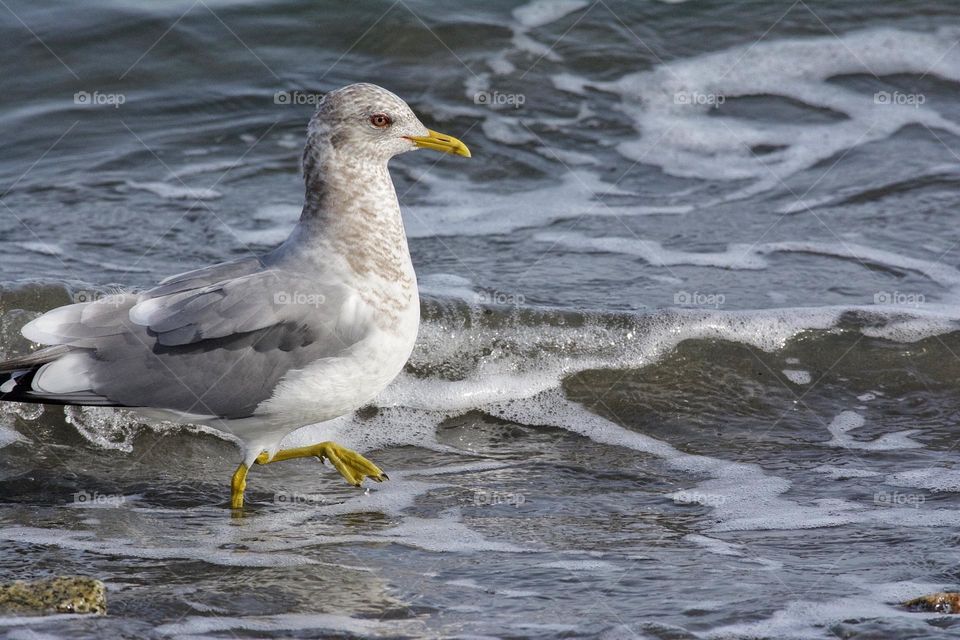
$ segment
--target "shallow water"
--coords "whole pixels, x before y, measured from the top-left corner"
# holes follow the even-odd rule
[[[352,416],[292,434],[291,445],[330,438],[367,452],[392,478],[363,492],[344,486],[332,470],[304,460],[254,469],[246,518],[229,518],[226,483],[238,456],[232,442],[192,428],[146,429],[126,415],[97,410],[6,406],[0,428],[0,580],[68,573],[98,576],[109,586],[109,617],[0,618],[0,633],[10,637],[114,637],[927,638],[960,634],[951,617],[904,612],[897,603],[930,591],[957,588],[960,473],[956,469],[956,381],[960,372],[958,225],[960,171],[960,8],[949,2],[637,2],[492,2],[472,9],[428,3],[159,2],[104,1],[84,4],[11,2],[0,8],[3,54],[0,180],[0,338],[8,354],[28,348],[17,329],[43,309],[108,293],[117,284],[141,288],[175,272],[266,249],[283,239],[297,217],[303,189],[296,168],[313,93],[360,80],[381,83],[407,99],[430,127],[461,137],[474,153],[471,162],[414,153],[392,163],[424,297],[424,325],[409,368],[375,403]]]

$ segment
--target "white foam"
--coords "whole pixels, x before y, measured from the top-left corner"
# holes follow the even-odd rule
[[[621,143],[617,149],[627,158],[658,166],[671,175],[712,180],[751,180],[751,184],[733,195],[741,197],[778,187],[785,178],[856,146],[883,139],[912,123],[959,134],[960,126],[942,117],[932,105],[885,104],[872,95],[848,89],[827,80],[845,74],[884,75],[906,73],[937,76],[960,82],[960,51],[955,50],[956,29],[945,27],[933,33],[880,28],[814,37],[763,40],[662,64],[649,71],[629,74],[614,82],[594,82],[562,73],[553,79],[556,88],[581,94],[586,85],[621,95],[620,109],[636,121],[638,137]],[[824,123],[757,122],[739,118],[710,116],[719,99],[755,95],[779,96],[845,116]],[[749,150],[761,145],[778,149],[758,156]]]
[[[596,156],[581,152],[547,147],[537,147],[536,150],[542,155],[546,157],[554,157],[565,165],[574,166],[597,166],[602,163]]]
[[[527,425],[551,425],[585,436],[596,442],[624,447],[663,459],[668,465],[684,472],[711,476],[686,492],[708,497],[701,501],[715,511],[716,524],[708,530],[713,532],[769,529],[788,530],[834,526],[862,522],[900,523],[911,526],[952,526],[960,521],[960,511],[881,507],[834,499],[819,499],[802,504],[783,496],[792,486],[788,480],[767,474],[757,465],[730,462],[715,458],[684,453],[657,439],[625,429],[566,400],[558,388],[537,383],[548,388],[530,395],[531,388],[511,385],[503,392],[524,400],[520,402],[502,398],[485,405],[459,401],[456,393],[446,395],[442,387],[463,383],[459,382],[435,382],[431,389],[421,388],[418,394],[409,388],[392,396],[394,401],[404,400],[420,406],[433,405],[436,410],[416,409],[422,433],[424,417],[432,415],[427,429],[432,430],[444,417],[463,412],[470,403],[494,416]],[[434,544],[424,544],[420,535],[408,536],[390,532],[385,536],[399,543],[434,548]],[[862,424],[856,413],[848,412],[836,432],[843,433]],[[913,446],[912,440],[896,441],[900,433],[893,438],[879,438],[872,446]],[[411,432],[404,433],[402,424],[398,436],[410,442]],[[381,535],[357,538],[366,540],[383,539]],[[750,486],[751,492],[741,491],[744,486]]]
[[[563,169],[557,183],[533,190],[513,193],[495,193],[483,188],[464,188],[462,181],[448,179],[440,167],[414,176],[419,189],[426,186],[429,190],[426,200],[404,208],[408,236],[480,235],[506,233],[519,228],[540,226],[556,220],[584,215],[641,215],[686,213],[694,209],[692,205],[669,203],[662,206],[619,206],[603,204],[602,195],[630,195],[609,181],[605,163],[586,150],[559,149],[542,138],[542,127],[557,130],[580,127],[582,122],[596,114],[587,103],[581,103],[575,115],[549,116],[539,113],[534,131],[525,110],[515,102],[478,101],[479,95],[533,98],[516,90],[515,78],[545,61],[559,62],[563,59],[556,45],[556,36],[536,33],[539,29],[580,11],[584,14],[593,9],[588,0],[535,0],[513,10],[513,19],[505,24],[512,34],[510,46],[485,55],[484,60],[489,70],[465,75],[464,94],[468,104],[438,108],[436,112],[446,118],[463,117],[477,122],[485,137],[499,143],[532,150],[552,162],[561,164]]]
[[[710,479],[701,482],[685,493],[704,497],[701,502],[715,510],[716,524],[707,530],[713,532],[774,529],[788,530],[841,525],[872,518],[863,505],[840,500],[817,500],[810,504],[801,504],[783,497],[792,484],[786,479],[768,475],[757,465],[731,462],[707,456],[687,454],[662,441],[623,428],[564,399],[558,391],[550,391],[520,403],[507,402],[484,408],[493,415],[522,424],[549,424],[577,433],[600,443],[625,447],[663,459],[668,465],[686,473],[710,475]],[[932,521],[960,516],[960,512],[939,515],[930,521],[929,526],[943,526]],[[895,514],[887,513],[887,519],[904,517],[902,513]],[[749,492],[742,491],[745,486],[751,487]]]
[[[910,439],[911,435],[918,433],[918,430],[907,430],[883,435],[871,441],[863,441],[854,439],[848,432],[863,427],[866,421],[863,416],[853,411],[843,411],[835,417],[827,427],[833,438],[825,444],[850,449],[878,451],[919,448],[924,445]]]
[[[287,149],[300,149],[303,145],[303,141],[299,136],[295,136],[290,133],[283,133],[276,141],[276,143],[279,147]]]
[[[292,224],[290,228],[275,226],[253,230],[248,230],[231,228],[231,232],[240,243],[247,245],[260,245],[269,246],[278,245],[287,239],[292,228]]]
[[[740,640],[776,638],[785,639],[823,639],[826,635],[825,627],[849,620],[853,611],[857,619],[874,619],[885,620],[898,619],[898,626],[922,623],[916,629],[921,630],[927,626],[916,618],[918,614],[875,600],[869,593],[820,601],[815,601],[799,598],[786,601],[783,608],[775,612],[768,618],[754,622],[735,623],[701,633],[703,638],[727,638]]]
[[[783,214],[788,214],[800,212],[830,204],[840,200],[836,194],[821,196],[814,196],[802,195],[800,199],[792,200],[792,199],[776,208],[776,213]]]
[[[821,465],[810,470],[816,473],[821,473],[827,475],[829,479],[836,480],[840,480],[856,478],[876,477],[882,475],[880,472],[871,471],[863,469],[859,469],[835,466],[836,465]]]
[[[231,231],[243,244],[277,245],[286,240],[298,220],[301,213],[302,207],[298,205],[274,204],[260,207],[253,214],[252,221],[260,225],[254,229],[231,227]]]
[[[217,547],[222,543],[232,541],[228,531],[221,532],[222,539],[211,545],[198,545],[196,539],[191,538],[189,545],[183,540],[176,546],[158,546],[155,541],[151,541],[151,546],[145,546],[143,542],[130,539],[94,537],[90,532],[20,526],[0,527],[0,539],[30,544],[51,546],[113,556],[153,559],[180,559],[201,561],[224,566],[270,567],[315,564],[314,560],[298,555],[271,550],[268,554],[250,550],[230,551]]]
[[[863,505],[835,500],[815,501],[811,504],[801,504],[783,497],[790,487],[790,481],[766,474],[756,465],[728,462],[720,459],[683,453],[666,443],[641,433],[629,431],[565,399],[557,381],[559,373],[541,374],[531,376],[524,385],[520,378],[505,385],[495,393],[471,400],[460,397],[470,389],[465,381],[421,381],[405,377],[392,387],[389,404],[408,407],[395,413],[381,410],[386,420],[381,427],[376,420],[346,423],[335,429],[360,449],[392,440],[418,446],[433,441],[436,426],[445,418],[477,407],[497,417],[528,425],[551,425],[585,436],[596,442],[624,447],[660,458],[679,471],[712,476],[691,490],[713,498],[707,502],[716,511],[717,523],[711,530],[789,529],[832,526],[871,518]],[[418,520],[396,529],[366,535],[333,538],[330,542],[387,541],[433,550],[446,549],[452,544],[461,549],[480,550],[492,544],[502,550],[517,550],[478,537],[468,530],[449,536],[451,521]],[[331,437],[331,431],[318,426],[301,429],[296,435],[305,441]],[[956,515],[951,513],[931,517],[929,525],[951,519]],[[764,340],[772,340],[771,332],[760,331]],[[903,514],[887,513],[886,518],[902,518]],[[368,431],[368,436],[354,431],[354,426]],[[742,492],[743,485],[752,487],[750,493]],[[487,385],[492,376],[480,375]],[[387,486],[373,495],[394,489]],[[395,420],[405,414],[408,420]]]
[[[513,10],[513,17],[523,26],[529,28],[536,28],[556,21],[587,6],[589,2],[585,0],[535,0]]]
[[[19,442],[29,442],[29,440],[13,429],[5,426],[0,426],[0,449],[4,448],[12,444]]]
[[[309,508],[312,513],[325,517],[350,514],[376,512],[392,516],[400,516],[405,510],[413,506],[417,497],[425,494],[430,490],[444,486],[439,484],[420,482],[409,478],[407,473],[391,471],[391,479],[397,481],[383,484],[362,493],[358,493],[357,497],[339,503],[323,504],[310,504]]]
[[[4,402],[0,404],[0,417],[7,419],[13,416],[29,421],[34,421],[39,419],[44,413],[44,405],[31,403],[8,402]]]
[[[302,206],[297,204],[272,204],[259,207],[252,215],[254,220],[270,222],[288,225],[292,228],[298,220],[302,211]]]
[[[495,113],[487,116],[481,124],[481,130],[487,139],[509,145],[519,146],[538,141],[537,136],[513,120]]]
[[[548,568],[557,568],[569,571],[611,572],[626,570],[612,563],[600,560],[561,560],[541,563],[537,566]]]
[[[75,427],[88,441],[103,448],[123,451],[128,453],[132,451],[132,441],[140,427],[140,422],[134,414],[129,411],[107,407],[85,406],[69,406],[64,406],[64,415],[65,421]]]
[[[737,269],[764,269],[767,265],[766,261],[748,245],[732,245],[722,252],[691,252],[667,249],[659,242],[637,238],[602,237],[593,238],[574,232],[563,233],[538,233],[533,237],[538,241],[580,250],[592,250],[633,255],[637,256],[653,266],[674,266],[681,265],[704,266]]]
[[[789,381],[797,385],[806,385],[812,383],[812,377],[810,372],[805,370],[787,369],[783,369],[782,372]]]
[[[183,637],[220,631],[260,633],[282,631],[292,632],[303,631],[320,631],[368,637],[372,634],[387,634],[392,636],[401,631],[412,632],[418,623],[399,620],[381,621],[372,619],[356,618],[347,615],[318,613],[304,614],[291,613],[265,616],[247,616],[240,618],[221,616],[191,616],[177,622],[164,624],[156,627],[155,631],[164,636],[174,636]]]
[[[490,540],[458,521],[459,514],[451,513],[443,518],[422,518],[406,515],[397,526],[370,534],[327,536],[320,542],[324,544],[361,543],[371,542],[380,543],[388,542],[432,552],[470,553],[475,552],[503,552],[516,553],[532,550],[505,542]]]
[[[64,255],[64,250],[60,245],[39,241],[26,241],[22,242],[17,242],[15,245],[25,250],[50,256],[60,256]]]
[[[5,616],[0,616],[0,627],[38,626],[45,624],[54,624],[59,621],[74,620],[89,618],[89,614],[47,614],[40,616],[21,615]],[[64,636],[59,636],[43,634],[39,634],[31,629],[23,629],[19,636],[28,640],[45,640],[52,637],[56,640],[63,640]],[[13,632],[4,636],[6,638],[14,638]]]
[[[743,557],[742,545],[736,545],[714,538],[697,534],[688,534],[683,536],[683,540],[696,544],[716,554],[738,557]]]
[[[432,273],[428,274],[418,275],[418,286],[422,294],[434,295],[458,298],[473,302],[476,298],[476,293],[470,280],[459,275],[442,273]]]
[[[783,564],[781,562],[762,558],[755,558],[748,552],[748,548],[744,545],[731,543],[712,537],[696,534],[688,534],[683,537],[683,540],[697,545],[714,554],[733,557],[743,558],[748,561],[760,564],[772,570],[782,568]]]
[[[807,253],[850,259],[869,264],[916,272],[945,287],[952,288],[960,286],[960,270],[942,262],[919,259],[888,251],[850,242],[828,242],[794,241],[792,242],[775,242],[756,245],[755,250],[761,254],[780,252]]]
[[[126,181],[127,186],[152,193],[166,199],[177,200],[210,200],[222,197],[222,193],[210,188],[194,188],[162,182],[140,182],[130,180]]]
[[[958,324],[955,318],[948,316],[936,316],[937,310],[928,305],[924,308],[919,308],[914,311],[915,317],[903,317],[892,319],[883,325],[875,327],[864,327],[860,330],[865,336],[884,339],[902,343],[916,342],[933,336],[946,334],[957,330]],[[902,313],[903,308],[893,308],[887,307],[886,310],[895,313]]]
[[[412,238],[439,236],[450,236],[498,234],[525,227],[537,227],[559,219],[588,215],[600,216],[615,213],[625,215],[641,215],[663,211],[655,207],[645,208],[610,207],[594,200],[598,194],[625,194],[622,189],[611,186],[588,172],[567,172],[560,178],[559,183],[524,192],[480,192],[446,180],[435,171],[417,176],[419,182],[429,188],[425,202],[404,207],[404,221],[408,236]]]
[[[186,164],[170,172],[170,178],[179,179],[214,172],[224,174],[236,168],[240,163],[236,160],[212,160],[210,161]]]
[[[633,328],[613,327],[588,322],[574,329],[547,323],[529,327],[511,323],[508,331],[484,330],[481,310],[469,328],[437,321],[424,322],[412,361],[414,368],[429,368],[440,362],[472,364],[459,379],[450,380],[402,374],[374,401],[381,410],[372,418],[361,420],[351,416],[300,429],[284,442],[290,446],[331,439],[361,451],[404,444],[444,451],[436,439],[436,426],[445,419],[478,408],[497,416],[537,424],[554,424],[593,439],[679,460],[672,447],[637,433],[610,432],[612,425],[569,404],[560,391],[562,381],[572,374],[592,368],[641,368],[656,362],[685,340],[712,339],[744,343],[769,352],[781,348],[793,337],[809,329],[833,329],[845,308],[813,309],[808,308],[758,312],[725,312],[694,310],[661,312],[641,317]],[[903,433],[884,436],[872,444],[855,441],[844,430],[836,428],[835,446],[899,447],[918,446]],[[706,471],[717,470],[709,464]]]
[[[681,265],[708,266],[729,269],[765,269],[770,265],[764,256],[775,253],[804,253],[848,259],[867,265],[879,266],[916,272],[949,289],[960,288],[960,270],[942,262],[920,259],[855,243],[831,242],[793,241],[749,244],[732,244],[720,252],[695,252],[664,248],[661,243],[648,239],[616,237],[591,237],[579,232],[536,233],[535,239],[575,250],[593,250],[638,256],[653,266],[677,266]],[[892,293],[888,292],[891,303],[896,301]],[[896,309],[905,309],[901,304]]]
[[[915,469],[888,475],[885,480],[886,484],[904,487],[920,488],[938,492],[960,492],[960,471],[948,468],[935,467],[933,468]]]

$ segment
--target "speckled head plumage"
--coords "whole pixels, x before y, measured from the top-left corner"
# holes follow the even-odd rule
[[[420,121],[409,106],[395,94],[381,87],[366,83],[358,83],[341,88],[326,94],[318,104],[318,108],[310,123],[308,144],[322,144],[328,141],[337,152],[348,152],[351,156],[384,162],[395,155],[418,148],[413,138],[428,136],[430,132]]]
[[[384,88],[368,83],[357,83],[329,92],[320,101],[316,112],[309,123],[302,164],[306,183],[306,203],[302,219],[319,219],[349,204],[365,198],[381,203],[392,202],[396,209],[396,197],[386,169],[388,161],[395,155],[420,148],[425,148],[470,157],[468,148],[458,139],[430,130],[423,125],[413,111],[401,98]]]
[[[316,158],[328,155],[337,155],[341,161],[348,158],[354,161],[384,164],[395,155],[420,148],[427,148],[469,157],[470,153],[466,146],[455,138],[432,131],[425,127],[407,104],[395,94],[379,86],[367,83],[357,83],[329,92],[321,99],[308,127],[308,136],[304,154],[304,169],[307,174],[315,165]]]

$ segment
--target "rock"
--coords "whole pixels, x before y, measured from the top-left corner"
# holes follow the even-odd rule
[[[939,592],[916,598],[903,604],[907,607],[915,611],[953,614],[960,613],[960,593],[956,592]]]
[[[96,579],[80,576],[62,576],[53,578],[33,581],[16,581],[12,583],[0,585],[0,611],[8,613],[36,614],[59,613],[83,613],[106,614],[106,589],[104,583]]]

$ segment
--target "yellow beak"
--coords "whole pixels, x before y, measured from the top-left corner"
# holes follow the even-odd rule
[[[406,136],[419,148],[424,148],[431,149],[463,156],[468,158],[472,156],[466,145],[457,138],[428,129],[428,136]]]

